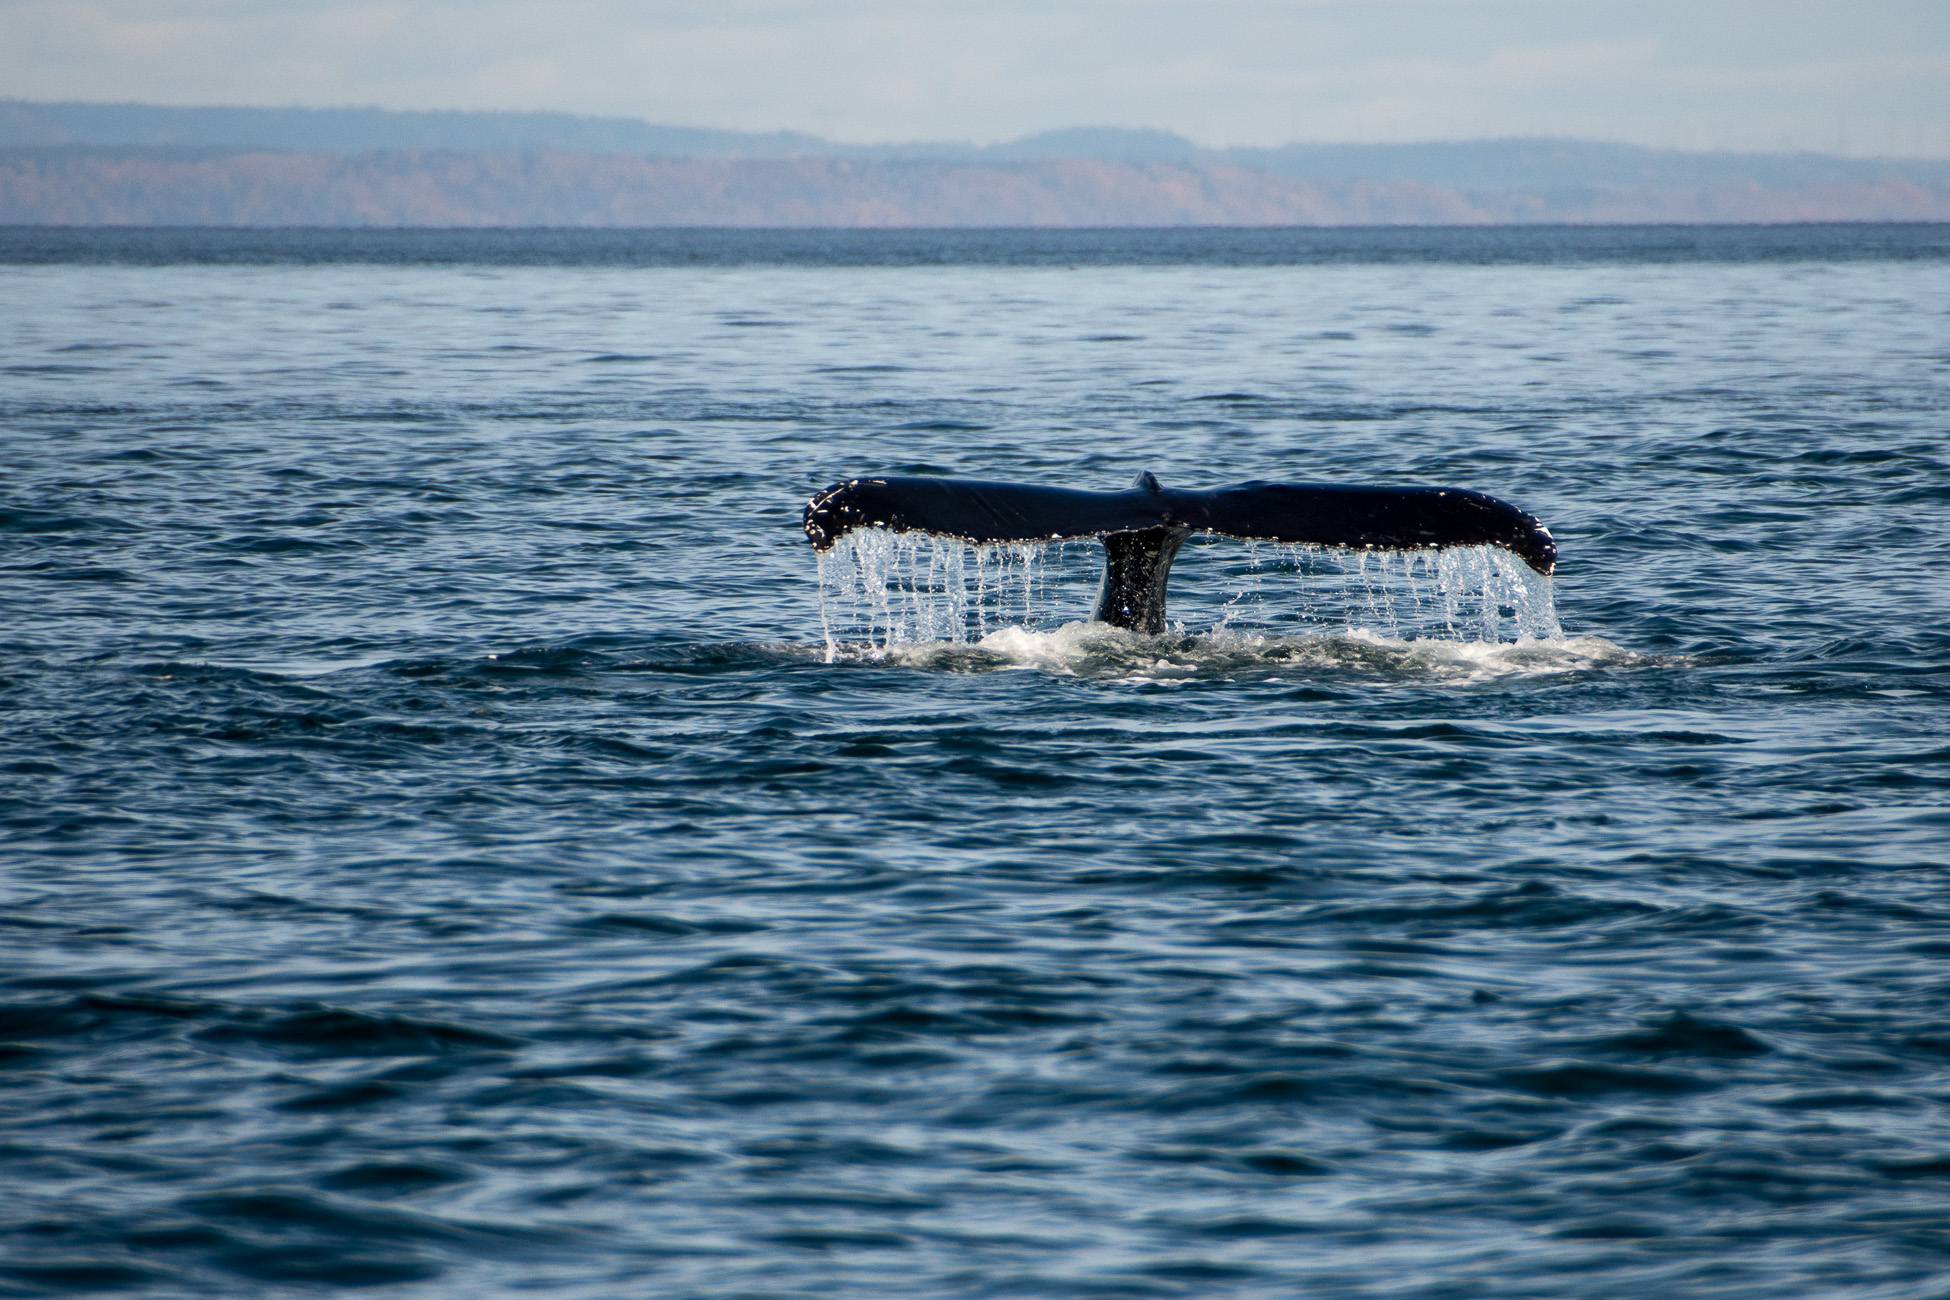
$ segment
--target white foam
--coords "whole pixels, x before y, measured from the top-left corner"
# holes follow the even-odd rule
[[[1076,621],[1046,631],[1015,626],[996,630],[974,642],[906,642],[892,646],[840,645],[834,653],[838,661],[893,663],[942,671],[1034,670],[1072,676],[1145,682],[1223,679],[1278,680],[1291,674],[1351,673],[1382,678],[1468,682],[1514,675],[1538,676],[1645,664],[1651,661],[1600,637],[1521,638],[1510,642],[1405,640],[1365,631],[1287,636],[1221,630],[1204,634],[1151,637],[1093,622]]]

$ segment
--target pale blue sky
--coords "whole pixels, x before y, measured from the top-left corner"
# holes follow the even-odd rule
[[[797,129],[855,142],[944,139],[987,142],[1073,124],[1159,127],[1214,145],[1566,135],[1665,146],[1950,157],[1950,0],[1201,0],[847,0],[717,0],[713,3],[492,0],[0,0],[0,97],[206,104],[545,109],[636,116],[663,123],[760,130]]]

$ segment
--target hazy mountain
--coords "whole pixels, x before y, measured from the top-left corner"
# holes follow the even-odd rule
[[[1044,132],[1014,141],[993,145],[979,151],[981,157],[994,159],[1083,158],[1129,162],[1187,162],[1216,161],[1222,155],[1202,148],[1178,135],[1166,131],[1117,128],[1071,128]]]
[[[1410,144],[1299,144],[1270,149],[1230,149],[1223,156],[1235,164],[1302,179],[1343,179],[1404,180],[1474,190],[1533,188],[1669,188],[1757,184],[1763,186],[1865,184],[1900,178],[1935,183],[1950,179],[1950,163],[1925,160],[1868,160],[1810,153],[1762,154],[1657,150],[1616,143],[1543,139],[1508,139]]]
[[[795,133],[750,134],[549,113],[397,112],[374,109],[179,108],[0,101],[0,223],[96,225],[522,225],[943,226],[1268,225],[1950,220],[1950,163],[1667,151],[1571,140],[1505,140],[1395,145],[1351,144],[1209,151],[1167,131],[1071,128],[986,147],[952,143],[846,146]]]
[[[549,150],[670,157],[790,157],[833,153],[833,146],[813,136],[787,132],[755,133],[654,125],[637,119],[538,112],[402,111],[365,108],[168,107],[138,104],[44,103],[0,99],[0,147],[71,145],[100,146],[164,146],[204,149],[266,149],[352,153],[388,149],[518,152]]]
[[[129,146],[357,153],[375,150],[558,151],[668,158],[779,159],[815,157],[999,162],[1051,158],[1237,166],[1303,180],[1374,180],[1473,190],[1873,184],[1900,178],[1931,185],[1950,180],[1950,162],[1910,160],[1861,160],[1814,154],[1697,153],[1576,140],[1520,139],[1402,144],[1293,144],[1280,147],[1208,150],[1168,131],[1070,127],[989,146],[943,141],[850,146],[795,132],[756,133],[656,125],[635,119],[538,112],[395,111],[372,108],[181,108],[134,104],[40,103],[0,99],[0,148],[42,146]]]
[[[671,159],[569,152],[375,151],[356,153],[65,147],[0,150],[0,225],[467,226],[680,226],[859,227],[1485,224],[1533,222],[1593,223],[1950,220],[1950,184],[1930,188],[1908,181],[1842,186],[1607,189],[1602,191],[1464,190],[1399,180],[1307,180],[1229,165],[1058,158],[994,161],[871,159]]]

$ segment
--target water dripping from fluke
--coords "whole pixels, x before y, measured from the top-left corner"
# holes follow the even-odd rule
[[[896,477],[848,479],[813,496],[803,520],[819,564],[821,621],[829,663],[849,648],[886,654],[900,647],[976,645],[1003,629],[1046,629],[1080,621],[1150,638],[1186,627],[1167,618],[1166,599],[1174,562],[1194,539],[1243,539],[1245,548],[1192,545],[1200,560],[1194,608],[1211,605],[1214,583],[1224,591],[1211,632],[1295,634],[1310,630],[1446,641],[1561,640],[1550,580],[1557,552],[1549,531],[1534,517],[1493,497],[1466,489],[1285,484],[1258,481],[1201,491],[1167,490],[1147,471],[1123,492],[1097,492],[939,478]]]

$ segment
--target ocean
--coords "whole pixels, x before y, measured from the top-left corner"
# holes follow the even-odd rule
[[[678,1297],[1942,1297],[1950,1248],[1950,226],[1354,231],[0,231],[0,1294]],[[943,475],[1115,490],[1143,470],[1184,489],[1254,480],[1466,486],[1514,502],[1550,526],[1561,560],[1547,583],[1494,550],[1366,555],[1195,538],[1173,572],[1170,630],[1154,638],[1088,624],[1097,546],[987,547],[870,532],[818,557],[799,528],[812,492],[858,474]]]

